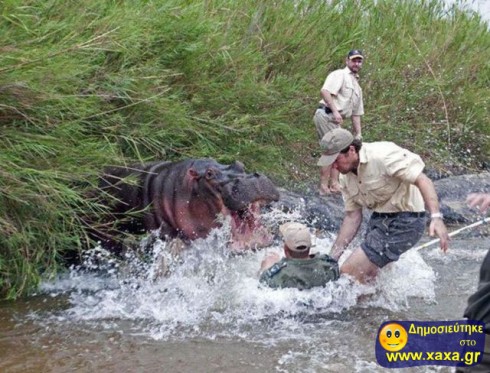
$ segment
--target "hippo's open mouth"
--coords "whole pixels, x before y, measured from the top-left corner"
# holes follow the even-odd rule
[[[230,211],[231,219],[231,232],[232,238],[231,247],[232,251],[240,251],[268,246],[272,243],[273,238],[267,228],[263,226],[261,219],[261,208],[266,202],[259,200],[250,204],[247,208],[236,211]]]

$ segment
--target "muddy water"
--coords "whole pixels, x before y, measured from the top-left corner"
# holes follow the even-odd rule
[[[199,242],[185,254],[181,261],[172,263],[170,276],[162,278],[158,276],[162,246],[155,248],[155,258],[131,259],[133,265],[128,268],[95,251],[90,262],[95,271],[74,270],[56,281],[44,283],[39,294],[22,300],[0,303],[0,372],[322,372],[387,372],[376,363],[374,348],[375,337],[380,324],[387,320],[460,320],[468,296],[476,287],[479,265],[490,245],[490,238],[469,237],[454,239],[449,253],[443,256],[437,248],[412,251],[382,271],[376,284],[371,286],[358,286],[343,278],[324,287],[301,292],[293,289],[273,290],[258,287],[257,273],[264,251],[241,256],[230,256],[224,247],[226,240],[218,231],[214,236]],[[421,367],[400,370],[404,372],[451,372],[449,367]],[[317,238],[314,251],[327,252],[332,241],[331,237]],[[278,244],[265,251],[280,251]]]

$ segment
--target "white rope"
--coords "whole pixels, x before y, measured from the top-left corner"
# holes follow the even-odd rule
[[[465,230],[470,229],[483,224],[490,222],[490,217],[488,217],[481,220],[456,230],[450,233],[449,232],[449,237],[455,236],[456,235]],[[427,247],[439,242],[440,240],[441,239],[437,238],[415,248],[415,250],[419,250]]]

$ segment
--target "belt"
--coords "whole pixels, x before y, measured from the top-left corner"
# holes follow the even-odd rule
[[[374,212],[372,213],[372,217],[377,218],[384,218],[389,217],[387,218],[402,217],[410,217],[419,218],[427,216],[425,211],[419,212],[414,212],[402,211],[404,212],[400,212],[384,213]]]
[[[319,109],[320,109],[324,110],[326,114],[328,114],[332,113],[332,110],[327,106],[323,104],[320,104],[318,108]]]

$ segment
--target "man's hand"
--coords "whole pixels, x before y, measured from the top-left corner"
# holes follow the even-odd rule
[[[435,234],[440,240],[440,247],[443,252],[446,252],[448,248],[449,238],[449,236],[446,228],[444,224],[442,219],[438,218],[434,219],[432,219],[430,225],[429,230],[429,234],[432,238]]]
[[[335,122],[341,126],[343,122],[343,119],[340,113],[336,110],[332,112]]]
[[[437,194],[434,186],[431,180],[422,172],[415,181],[415,186],[417,186],[421,193],[427,210],[433,215],[439,213],[439,206]],[[429,235],[432,236],[436,235],[440,240],[440,246],[442,251],[446,252],[448,248],[449,238],[447,231],[442,218],[432,218],[429,229]]]
[[[469,206],[473,208],[477,208],[482,214],[486,213],[490,207],[490,193],[472,193],[467,196],[467,197],[466,201]]]
[[[261,273],[271,267],[277,262],[280,260],[281,260],[281,256],[279,254],[275,253],[270,253],[265,257],[261,263],[260,273]]]

